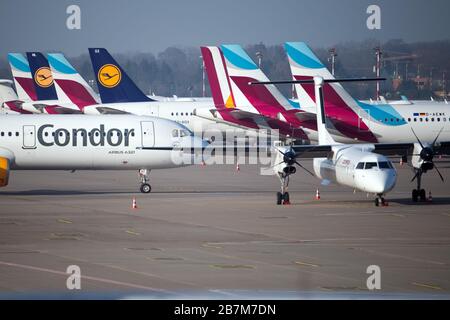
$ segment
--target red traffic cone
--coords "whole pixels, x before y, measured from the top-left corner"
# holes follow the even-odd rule
[[[135,197],[133,197],[132,204],[132,209],[137,209],[137,205]]]
[[[320,193],[318,188],[316,191],[315,201],[316,200],[320,200]]]

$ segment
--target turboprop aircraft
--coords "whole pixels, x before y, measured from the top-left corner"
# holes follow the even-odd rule
[[[135,170],[139,169],[141,181],[140,191],[148,194],[151,190],[148,175],[150,170],[172,168],[192,164],[191,153],[184,152],[190,148],[202,148],[206,146],[202,139],[194,136],[186,127],[175,122],[160,118],[125,115],[91,116],[82,115],[5,115],[0,118],[0,188],[8,185],[10,170],[81,170],[85,169],[94,170]]]
[[[342,144],[335,141],[326,129],[326,115],[323,103],[323,79],[315,76],[314,81],[316,90],[317,112],[318,145],[290,147],[276,147],[278,152],[275,160],[277,164],[273,167],[282,182],[281,192],[277,192],[277,204],[286,204],[290,202],[288,190],[289,176],[296,172],[295,163],[311,174],[322,180],[326,185],[331,182],[369,193],[376,194],[375,206],[387,204],[383,196],[395,186],[397,175],[396,171],[389,159],[385,156],[377,153],[377,146],[365,144]],[[301,158],[309,158],[313,158],[314,174],[302,166],[296,159]]]

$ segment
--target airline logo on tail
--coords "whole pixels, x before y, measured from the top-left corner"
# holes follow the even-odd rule
[[[41,87],[45,88],[50,87],[53,83],[53,79],[51,71],[49,67],[41,67],[35,72],[34,77],[35,83]]]
[[[100,83],[104,86],[108,88],[114,88],[120,83],[122,76],[120,69],[115,65],[111,64],[104,64],[99,70],[98,75],[98,79]]]

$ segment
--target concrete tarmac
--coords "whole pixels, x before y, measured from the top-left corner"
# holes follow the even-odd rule
[[[232,165],[197,166],[151,172],[152,194],[140,194],[136,171],[82,171],[73,173],[60,171],[12,171],[9,186],[0,190],[0,298],[46,297],[67,298],[77,297],[114,298],[140,297],[151,298],[198,297],[241,298],[245,297],[294,298],[350,297],[355,298],[414,297],[447,298],[450,291],[450,194],[448,182],[442,183],[436,172],[428,172],[423,179],[424,188],[432,193],[432,202],[414,204],[411,200],[412,172],[407,166],[398,166],[399,174],[398,186],[387,196],[389,207],[374,207],[372,196],[339,186],[320,186],[320,181],[299,170],[292,178],[289,190],[292,204],[287,206],[276,206],[275,193],[280,189],[276,176],[259,175],[259,166],[242,164],[238,173]],[[66,270],[72,264],[81,269],[81,290],[68,290]],[[368,290],[366,283],[368,277],[367,268],[372,265],[379,266],[381,274],[381,290]],[[441,171],[450,180],[450,170],[443,165]],[[316,188],[320,189],[321,200],[314,200]],[[136,198],[138,209],[132,209],[132,197]]]

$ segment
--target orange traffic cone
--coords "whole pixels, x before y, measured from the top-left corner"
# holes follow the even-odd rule
[[[428,202],[432,202],[432,195],[430,190],[428,198]]]
[[[132,204],[132,209],[137,209],[137,205],[135,197],[133,197]]]
[[[204,160],[201,161],[201,165],[202,167],[206,166],[206,164]]]
[[[320,193],[318,188],[316,191],[315,201],[316,200],[320,200]]]
[[[403,160],[404,159],[400,158],[400,163],[399,161],[400,166],[403,166]]]

